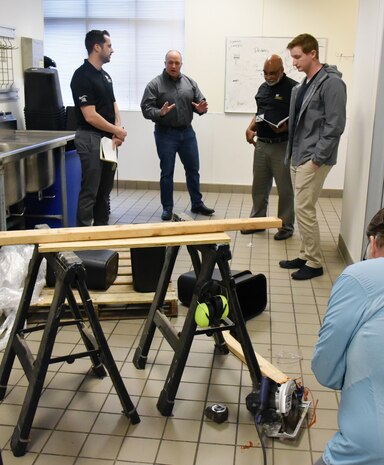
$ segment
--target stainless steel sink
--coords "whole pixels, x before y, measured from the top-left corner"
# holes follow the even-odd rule
[[[22,159],[4,164],[5,199],[6,207],[13,205],[23,199],[27,193],[39,192],[51,186],[55,180],[55,169],[53,149],[31,154]],[[26,142],[13,142],[0,142],[0,154],[22,151],[31,145]]]
[[[1,142],[0,140],[0,153],[9,152],[23,148],[27,146],[28,145],[24,142]]]
[[[64,147],[68,141],[73,140],[75,135],[73,131],[50,131],[1,129],[0,134],[0,230],[5,230],[7,226],[6,217],[6,209],[24,198],[26,191],[33,192],[42,190],[54,183],[54,161],[53,150],[60,147],[60,160],[63,161],[64,153]],[[61,172],[62,183],[63,211],[63,225],[67,223],[65,180],[65,172]]]
[[[25,160],[19,160],[19,161],[10,163],[4,166],[4,180],[5,200],[5,204],[7,208],[10,206],[15,204],[20,201],[24,198],[26,194],[25,171]]]
[[[25,175],[26,183],[26,190],[28,193],[39,192],[51,186],[55,180],[55,165],[53,151],[52,149],[50,150],[33,154],[25,158],[25,165],[26,171]]]
[[[26,194],[25,169],[25,159],[20,159],[20,160],[5,164],[4,167],[4,179],[5,201],[6,208],[7,208],[22,200]],[[0,142],[0,153],[12,151],[26,145],[24,144],[20,144]]]

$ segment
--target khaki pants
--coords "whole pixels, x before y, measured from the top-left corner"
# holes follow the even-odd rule
[[[322,165],[316,170],[312,170],[312,162],[309,161],[304,164],[296,167],[291,165],[291,177],[295,195],[295,213],[301,241],[299,258],[307,261],[307,266],[314,268],[320,268],[322,265],[322,258],[320,244],[320,236],[319,227],[316,214],[316,205],[325,180],[332,166],[328,165]]]

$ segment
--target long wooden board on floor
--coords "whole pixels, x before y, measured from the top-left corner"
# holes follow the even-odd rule
[[[263,375],[268,377],[273,380],[277,383],[282,384],[288,381],[289,379],[286,375],[256,352],[255,353],[256,357]],[[231,335],[229,333],[223,332],[224,339],[230,351],[236,356],[244,363],[246,363],[245,357],[240,343]]]
[[[259,229],[278,228],[282,226],[282,222],[279,218],[273,217],[266,217],[264,218],[246,218],[190,221],[136,224],[100,226],[94,227],[41,229],[6,231],[0,231],[0,245],[35,244],[82,241],[93,241],[111,239],[142,238],[146,237],[169,236],[191,234],[197,234],[216,233],[246,229]]]

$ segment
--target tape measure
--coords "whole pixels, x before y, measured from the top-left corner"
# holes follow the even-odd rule
[[[228,409],[225,405],[221,404],[215,404],[211,406],[208,406],[205,410],[205,415],[210,419],[217,423],[221,423],[227,420],[228,418]]]

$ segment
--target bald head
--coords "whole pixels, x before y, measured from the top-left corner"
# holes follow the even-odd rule
[[[273,54],[266,59],[265,64],[265,65],[269,64],[268,65],[276,67],[283,67],[283,63],[282,59],[279,55]]]
[[[265,61],[263,71],[265,80],[267,84],[271,86],[276,85],[280,81],[284,74],[283,62],[280,56],[275,54],[271,54]]]
[[[169,58],[177,58],[182,64],[182,57],[181,53],[177,50],[170,50],[166,53],[165,58],[165,64]]]
[[[180,70],[182,65],[182,57],[180,52],[176,50],[170,50],[166,53],[165,60],[165,69],[168,74],[172,79],[177,80],[180,74]]]

